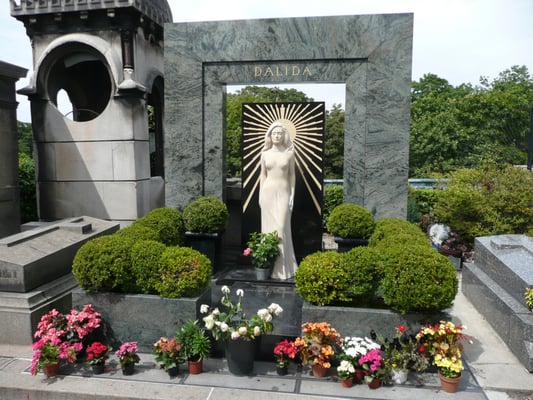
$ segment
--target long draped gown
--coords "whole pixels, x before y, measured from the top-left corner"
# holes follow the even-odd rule
[[[297,266],[292,240],[291,221],[291,215],[292,211],[289,203],[291,199],[291,194],[293,190],[291,182],[289,178],[289,173],[294,174],[294,155],[293,151],[280,152],[274,149],[270,149],[262,153],[261,159],[262,175],[259,200],[259,204],[261,209],[261,231],[266,234],[276,230],[282,240],[279,245],[280,249],[280,254],[273,268],[271,276],[274,279],[280,279],[285,280],[294,276]]]

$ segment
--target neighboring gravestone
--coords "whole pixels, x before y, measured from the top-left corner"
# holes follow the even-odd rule
[[[183,208],[191,201],[203,195],[211,195],[226,200],[225,153],[225,95],[227,85],[244,85],[307,83],[314,84],[335,82],[346,84],[344,151],[344,201],[363,205],[378,218],[389,216],[406,218],[413,21],[413,14],[389,14],[385,15],[366,15],[165,24],[165,136],[166,202],[168,206]],[[239,235],[233,235],[227,242],[238,246]]]
[[[78,249],[88,240],[101,235],[115,232],[119,227],[118,223],[87,217],[67,219],[4,238],[0,242],[0,321],[0,337],[3,344],[18,344],[27,345],[31,343],[38,322],[43,314],[54,308],[64,312],[69,312],[72,306],[71,290],[78,286],[71,273],[72,261]]]
[[[500,235],[476,238],[475,247],[475,263],[463,263],[462,284],[462,290],[465,295],[476,308],[487,320],[515,355],[529,371],[533,373],[533,313],[528,309],[524,296],[526,288],[533,287],[533,238],[525,235]]]
[[[15,84],[17,80],[26,76],[27,69],[22,68],[0,61],[0,173],[0,238],[19,232],[20,232],[20,210],[18,174],[18,150],[17,117],[16,110],[17,106],[15,90]]]

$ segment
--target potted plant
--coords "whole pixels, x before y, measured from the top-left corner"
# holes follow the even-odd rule
[[[302,336],[295,339],[295,343],[302,357],[303,364],[311,364],[313,373],[313,376],[320,377],[326,376],[331,365],[332,360],[335,353],[335,349],[339,344],[340,334],[326,322],[307,322],[302,324]]]
[[[221,306],[210,309],[208,305],[203,304],[200,310],[202,314],[207,314],[203,319],[206,329],[210,331],[215,339],[223,341],[225,348],[229,371],[236,375],[247,375],[253,370],[254,352],[255,354],[254,339],[273,330],[273,320],[284,311],[278,304],[273,303],[267,308],[259,309],[256,315],[249,317],[243,312],[242,301],[245,292],[241,289],[236,290],[237,300],[234,304],[230,297],[230,290],[226,285],[221,288],[222,293]]]
[[[183,356],[188,360],[188,366],[190,374],[198,374],[202,372],[202,360],[210,356],[211,347],[211,343],[209,339],[205,334],[205,331],[198,325],[198,321],[189,320],[176,332],[176,339],[181,343]]]
[[[361,367],[364,371],[365,375],[364,379],[370,389],[376,389],[380,386],[381,382],[381,378],[384,374],[383,367],[383,359],[382,354],[380,349],[373,348],[369,350],[366,354],[360,356],[358,362]]]
[[[134,367],[136,363],[140,362],[140,358],[138,354],[138,345],[136,341],[129,342],[124,342],[115,353],[115,355],[119,360],[119,361],[123,375],[132,375],[134,372]]]
[[[217,198],[212,196],[204,196],[193,201],[183,209],[183,219],[186,232],[185,233],[186,239],[189,245],[194,249],[206,255],[210,260],[215,272],[221,268],[222,264],[222,235],[228,220],[229,216],[228,210],[226,204]]]
[[[247,244],[249,246],[244,250],[243,255],[251,257],[251,261],[256,270],[256,275],[258,280],[265,280],[269,278],[271,270],[275,263],[280,253],[280,249],[279,244],[281,240],[276,231],[268,233],[251,232],[250,239]]]
[[[61,341],[57,335],[53,335],[39,340],[32,345],[33,353],[31,368],[31,374],[35,375],[42,370],[47,377],[52,377],[57,375],[59,370],[60,362],[65,361],[69,363],[75,362],[77,358],[77,354],[82,350],[82,344],[79,342],[75,342]]]
[[[345,203],[336,207],[332,210],[327,223],[327,230],[335,237],[335,241],[338,245],[338,251],[343,252],[347,251],[354,247],[368,244],[368,239],[372,234],[375,225],[372,213],[363,207],[355,204]]]
[[[42,369],[48,376],[56,375],[59,368],[60,360],[71,363],[76,361],[78,354],[83,349],[82,340],[95,330],[100,327],[101,321],[101,317],[100,313],[96,312],[90,304],[85,304],[81,311],[73,309],[66,316],[54,308],[42,316],[38,324],[34,337],[38,340],[31,346],[34,351],[32,359],[31,372],[34,376]]]
[[[108,358],[108,355],[112,348],[98,341],[95,341],[88,346],[86,350],[87,355],[86,360],[87,364],[92,366],[93,374],[101,374],[105,372],[105,362]]]
[[[337,372],[343,386],[348,388],[352,386],[355,372],[355,368],[353,363],[347,360],[341,360],[340,364],[337,368]]]
[[[380,349],[381,347],[379,344],[368,338],[354,337],[347,336],[347,337],[341,339],[337,359],[343,361],[347,361],[355,367],[354,377],[356,383],[362,383],[366,374],[363,369],[359,364],[359,358],[364,355],[369,351],[373,349]]]
[[[294,341],[290,341],[287,339],[278,342],[274,347],[273,352],[276,362],[276,371],[278,375],[286,375],[288,372],[288,367],[290,360],[294,360],[299,353],[296,345]]]
[[[153,353],[155,356],[155,361],[159,364],[161,368],[165,369],[170,377],[174,377],[178,375],[179,368],[179,364],[183,363],[185,359],[181,351],[182,345],[174,338],[161,337],[153,346]]]
[[[411,370],[418,372],[422,372],[427,369],[429,363],[425,353],[420,351],[421,347],[418,342],[415,336],[407,334],[407,327],[403,325],[396,326],[395,334],[392,340],[382,340],[382,347],[384,351],[384,363],[387,370],[390,371],[392,382],[399,384],[403,384],[407,381],[408,373]]]
[[[436,324],[428,324],[421,329],[416,336],[422,345],[424,350],[430,357],[434,365],[438,368],[439,376],[443,390],[452,393],[457,392],[461,377],[461,372],[464,368],[461,358],[463,347],[463,342],[473,343],[471,338],[464,333],[464,327],[461,325],[456,325],[450,321],[441,321]]]

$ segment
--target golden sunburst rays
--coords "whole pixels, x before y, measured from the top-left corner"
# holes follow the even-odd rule
[[[243,193],[246,197],[243,206],[243,213],[247,208],[259,185],[261,152],[264,146],[265,135],[269,127],[276,122],[281,122],[288,128],[290,137],[294,147],[296,166],[299,173],[318,214],[321,215],[321,206],[318,194],[322,194],[323,137],[324,115],[324,103],[320,102],[311,103],[243,103]]]

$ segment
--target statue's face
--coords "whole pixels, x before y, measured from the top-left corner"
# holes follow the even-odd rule
[[[277,128],[274,128],[271,134],[272,142],[276,144],[281,143],[283,143],[284,136],[284,132],[283,128],[279,127],[275,127]]]

